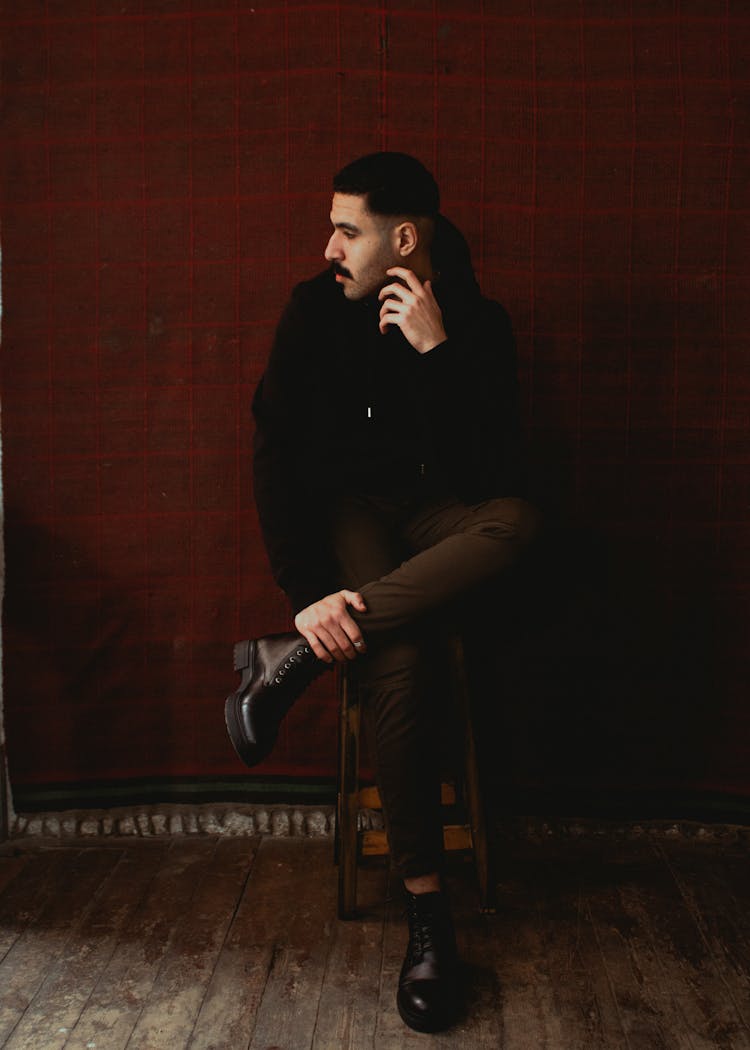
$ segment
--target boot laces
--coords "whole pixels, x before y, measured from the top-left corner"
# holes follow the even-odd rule
[[[302,694],[308,685],[326,669],[326,664],[315,657],[309,646],[305,645],[297,648],[277,670],[272,680],[272,684],[276,686],[285,685],[285,694],[290,700],[295,699]]]
[[[435,951],[439,937],[437,928],[439,921],[437,914],[431,909],[427,910],[420,908],[418,899],[408,901],[407,913],[410,931],[410,937],[412,964],[421,961],[426,954]]]

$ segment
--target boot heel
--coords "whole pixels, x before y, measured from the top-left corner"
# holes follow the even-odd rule
[[[240,672],[250,667],[251,659],[251,640],[245,640],[239,642],[234,645],[233,656],[233,666],[235,671]]]

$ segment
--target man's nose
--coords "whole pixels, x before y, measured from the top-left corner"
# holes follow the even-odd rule
[[[343,258],[343,252],[340,245],[340,241],[335,232],[331,236],[327,244],[324,254],[325,259],[330,262],[339,261]]]

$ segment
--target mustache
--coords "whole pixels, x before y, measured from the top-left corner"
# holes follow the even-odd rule
[[[333,269],[335,274],[350,278],[353,278],[349,270],[336,263],[332,263]]]

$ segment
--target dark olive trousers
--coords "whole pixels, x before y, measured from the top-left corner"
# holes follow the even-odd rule
[[[537,529],[537,512],[523,498],[500,498],[469,505],[416,483],[388,496],[344,496],[332,510],[331,530],[341,573],[341,586],[360,591],[367,605],[366,613],[353,613],[366,639],[367,652],[355,662],[358,684],[374,740],[376,769],[393,867],[403,877],[413,877],[441,870],[443,844],[440,805],[440,773],[436,758],[435,733],[436,709],[429,685],[435,643],[452,623],[452,615],[471,593],[513,565]]]

